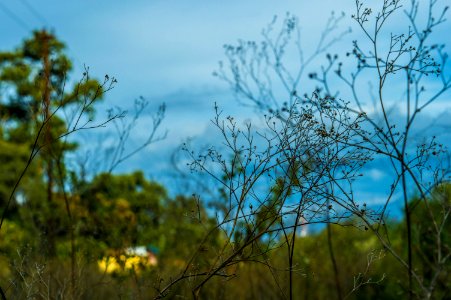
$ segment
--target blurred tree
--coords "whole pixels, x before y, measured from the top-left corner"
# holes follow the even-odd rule
[[[160,238],[159,246],[166,257],[170,259],[176,258],[185,260],[189,259],[198,247],[202,248],[199,256],[200,260],[206,261],[207,257],[214,258],[214,250],[218,245],[217,241],[219,234],[217,230],[213,230],[216,225],[216,220],[208,214],[202,203],[196,196],[189,197],[181,195],[167,201],[161,211]]]
[[[58,188],[59,170],[64,172],[64,157],[67,152],[75,149],[76,145],[59,138],[77,126],[81,116],[73,109],[82,107],[84,112],[91,118],[94,111],[91,103],[102,96],[102,85],[96,80],[90,79],[85,72],[85,78],[70,91],[66,91],[66,81],[68,74],[72,69],[72,65],[69,59],[64,53],[65,46],[52,34],[44,30],[33,32],[33,36],[25,41],[14,51],[0,52],[0,138],[4,146],[1,151],[0,156],[5,160],[8,156],[8,149],[16,148],[21,150],[14,160],[10,160],[11,168],[15,168],[16,172],[6,173],[8,178],[0,181],[1,190],[10,190],[20,175],[21,166],[25,166],[41,149],[37,164],[40,166],[34,170],[34,174],[27,174],[45,182],[46,193],[43,198],[36,199],[33,195],[23,195],[22,201],[38,201],[33,206],[37,205],[44,209],[34,210],[33,213],[42,215],[33,217],[32,220],[43,219],[38,225],[41,229],[46,253],[50,256],[54,256],[56,248],[55,240],[57,232],[62,229],[55,218],[56,202],[52,195]],[[9,205],[8,194],[1,193],[0,203],[4,211],[4,217]]]
[[[451,184],[445,183],[434,188],[426,201],[420,197],[414,197],[409,203],[411,210],[412,234],[412,241],[413,247],[412,252],[414,269],[422,276],[424,283],[428,288],[428,294],[431,299],[448,299],[451,289],[451,285],[449,281],[449,275],[451,272],[451,264],[447,259],[451,254],[451,223],[446,220],[450,217],[451,199]],[[400,223],[395,228],[397,235],[397,240],[393,243],[399,252],[406,252],[403,246],[406,244],[407,240],[406,236],[402,234],[406,229],[406,223]],[[402,283],[407,281],[406,273],[398,272],[397,277]],[[404,283],[400,286],[405,288]]]
[[[142,172],[136,172],[131,174],[115,175],[108,173],[100,174],[90,182],[80,186],[79,199],[81,209],[74,212],[77,216],[79,221],[79,235],[88,237],[92,236],[97,240],[104,243],[108,249],[122,250],[128,246],[156,244],[159,238],[158,230],[164,202],[167,198],[166,190],[160,185],[145,178]]]

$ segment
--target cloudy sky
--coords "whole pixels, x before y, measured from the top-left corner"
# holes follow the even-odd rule
[[[296,0],[273,1],[267,0],[231,0],[227,1],[205,0],[138,0],[130,1],[104,0],[90,1],[84,0],[70,1],[48,0],[0,0],[0,26],[2,34],[0,50],[8,50],[14,48],[35,29],[46,28],[51,30],[68,46],[68,56],[74,61],[75,71],[72,75],[73,81],[80,77],[84,64],[89,66],[92,75],[102,78],[106,74],[118,78],[118,86],[108,94],[100,109],[115,106],[131,109],[135,98],[143,96],[151,102],[151,109],[143,118],[132,136],[133,143],[137,143],[146,136],[152,110],[164,101],[167,106],[167,115],[161,128],[168,130],[167,138],[143,151],[118,170],[129,171],[141,167],[147,175],[158,180],[163,178],[169,166],[169,155],[185,138],[192,137],[214,142],[209,121],[213,114],[213,103],[217,102],[227,113],[244,118],[256,118],[255,111],[237,104],[228,86],[213,76],[212,72],[217,69],[218,61],[224,59],[223,44],[234,43],[239,39],[248,40],[261,40],[261,29],[277,15],[282,18],[289,12],[299,17],[303,44],[307,52],[312,50],[332,11],[347,14],[339,29],[352,28],[352,33],[333,48],[333,53],[344,53],[352,48],[351,41],[363,37],[350,16],[355,12],[355,0],[326,0],[318,1]],[[449,92],[422,122],[426,124],[440,114],[448,118]],[[381,167],[372,166],[367,175],[370,183],[382,180],[386,175]],[[449,22],[440,27],[435,37],[446,43],[451,41],[449,33],[451,27]],[[397,31],[404,23],[398,19],[387,26]],[[438,125],[436,131],[444,131]]]
[[[74,62],[76,69],[72,76],[73,81],[80,77],[84,65],[89,66],[92,75],[103,78],[104,74],[115,76],[119,82],[115,89],[106,97],[105,106],[118,106],[129,109],[136,97],[143,96],[155,105],[162,102],[167,103],[167,117],[163,125],[168,129],[168,139],[156,148],[180,143],[184,138],[204,133],[209,125],[209,120],[213,115],[213,102],[217,102],[231,114],[250,115],[254,112],[237,105],[227,85],[211,75],[217,68],[219,61],[224,59],[223,44],[234,43],[239,39],[259,41],[261,31],[277,14],[282,20],[287,12],[297,14],[301,20],[303,37],[306,45],[317,40],[331,12],[352,11],[353,1],[344,1],[340,4],[332,0],[314,4],[310,1],[217,1],[186,1],[180,0],[158,1],[86,1],[26,0],[12,1],[0,0],[0,25],[3,29],[0,49],[5,50],[18,46],[24,38],[30,35],[31,29],[50,28],[68,46],[68,55]],[[343,21],[343,30],[351,25]],[[145,156],[152,154],[146,151]]]

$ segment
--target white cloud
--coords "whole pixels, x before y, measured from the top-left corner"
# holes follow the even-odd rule
[[[378,181],[384,177],[385,175],[386,177],[386,173],[385,173],[379,169],[373,168],[365,172],[365,175],[369,176],[372,180]]]

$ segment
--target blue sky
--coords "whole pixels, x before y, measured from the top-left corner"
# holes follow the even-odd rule
[[[13,18],[2,9],[0,13],[0,25],[3,29],[0,49],[5,50],[16,47],[33,29],[45,27],[54,30],[57,36],[67,44],[69,57],[73,59],[76,69],[72,76],[73,81],[80,77],[83,64],[89,66],[92,74],[101,78],[106,74],[115,76],[120,84],[106,97],[105,105],[130,108],[136,97],[143,96],[156,105],[162,102],[167,104],[167,118],[164,124],[169,131],[167,140],[154,148],[178,144],[187,137],[202,134],[206,129],[213,114],[213,102],[217,102],[231,113],[251,116],[253,112],[238,106],[226,85],[211,75],[218,65],[218,61],[224,59],[223,48],[224,43],[233,43],[239,39],[259,39],[261,30],[276,15],[283,17],[287,12],[300,14],[306,45],[320,33],[332,9],[340,12],[353,7],[351,0],[345,5],[332,1],[323,1],[319,4],[314,4],[310,1],[185,1],[181,0],[159,1],[38,1],[0,1],[13,14]],[[146,157],[152,153],[145,151],[141,157]],[[27,4],[39,13],[38,18]]]
[[[178,0],[92,1],[83,0],[71,1],[43,0],[0,0],[0,27],[2,31],[0,50],[12,49],[28,36],[31,30],[45,27],[54,31],[57,36],[68,45],[68,56],[73,59],[76,67],[72,79],[76,80],[81,75],[83,63],[89,66],[92,74],[101,78],[107,73],[118,78],[118,85],[107,96],[100,110],[110,106],[119,106],[129,110],[137,96],[144,96],[151,102],[153,108],[164,101],[167,106],[167,116],[162,127],[168,130],[167,139],[151,146],[122,166],[118,171],[129,171],[141,167],[147,175],[160,181],[166,182],[165,173],[170,166],[169,155],[185,138],[198,136],[200,140],[214,143],[215,139],[208,121],[213,115],[213,102],[217,102],[226,112],[244,118],[256,119],[255,111],[238,105],[227,85],[211,75],[218,65],[218,61],[224,59],[223,44],[234,43],[237,39],[258,40],[262,28],[277,15],[282,18],[288,12],[298,16],[301,24],[303,44],[307,52],[312,48],[332,11],[346,13],[346,17],[341,26],[343,30],[353,26],[353,33],[335,47],[333,52],[344,53],[351,48],[351,41],[363,37],[349,16],[355,11],[355,0],[329,0],[317,1],[295,0],[278,1],[262,0],[237,1]],[[450,107],[449,95],[425,116],[424,125],[441,113],[451,116],[446,110]],[[371,190],[372,183],[382,181],[386,175],[381,169],[373,166],[369,172],[368,183],[363,185],[366,194]],[[144,118],[131,139],[137,144],[145,135],[151,111]],[[450,44],[450,21],[438,31],[437,37]],[[388,26],[394,30],[404,23],[398,20]],[[88,142],[90,137],[82,136]]]

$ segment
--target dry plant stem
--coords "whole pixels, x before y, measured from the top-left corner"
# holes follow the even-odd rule
[[[408,255],[406,264],[409,281],[409,297],[413,298],[414,290],[412,279],[416,281],[426,298],[431,297],[435,280],[441,268],[437,265],[435,274],[429,287],[425,287],[420,277],[414,275],[411,219],[411,215],[416,205],[408,203],[407,176],[412,180],[420,195],[420,199],[425,204],[429,219],[435,231],[437,257],[441,256],[442,251],[440,226],[436,222],[437,217],[429,206],[428,193],[434,187],[445,181],[446,177],[436,178],[432,186],[425,186],[418,174],[425,165],[424,158],[427,154],[422,153],[411,159],[407,159],[407,151],[411,146],[410,132],[413,122],[421,111],[435,101],[446,91],[451,87],[451,78],[447,78],[444,74],[444,66],[447,60],[447,56],[443,54],[441,46],[427,46],[425,42],[433,28],[444,21],[445,8],[437,19],[433,17],[433,8],[438,1],[430,1],[427,23],[424,30],[420,30],[417,25],[416,15],[419,3],[418,1],[411,1],[412,6],[411,10],[405,12],[411,22],[413,30],[403,40],[401,35],[397,36],[393,35],[387,56],[383,57],[378,51],[379,45],[378,37],[383,24],[393,12],[399,9],[399,1],[384,1],[382,10],[376,17],[374,33],[370,33],[367,29],[366,23],[371,10],[363,9],[363,4],[356,0],[357,12],[354,17],[371,42],[373,51],[366,55],[355,43],[354,54],[359,62],[359,68],[356,73],[351,74],[351,81],[343,77],[340,65],[336,72],[351,89],[358,110],[350,110],[357,114],[364,113],[356,89],[356,77],[365,68],[374,68],[377,72],[379,81],[378,98],[382,117],[383,125],[379,125],[367,116],[369,124],[373,126],[375,132],[381,133],[378,137],[385,150],[381,151],[374,141],[368,140],[372,147],[366,148],[378,155],[384,155],[390,159],[397,176],[388,198],[383,209],[381,218],[378,224],[378,229],[382,222],[386,208],[392,197],[395,188],[400,181],[404,204],[407,241],[406,247]],[[404,72],[406,80],[406,121],[404,130],[400,133],[394,132],[395,125],[390,121],[383,91],[389,76],[396,71]],[[421,97],[424,90],[420,82],[428,74],[440,76],[442,86],[435,90],[429,98],[420,102]],[[441,66],[433,61],[425,60],[423,52],[437,49],[438,55],[441,60]],[[412,54],[407,63],[398,62],[402,54]],[[419,40],[416,47],[409,47],[408,41],[415,37]],[[374,61],[373,65],[369,64],[370,59]],[[447,174],[444,168],[441,172]],[[425,150],[432,153],[433,150]]]
[[[335,285],[336,289],[337,297],[339,300],[343,299],[341,285],[340,286],[339,275],[338,266],[335,257],[332,240],[331,224],[329,221],[326,225],[327,231],[327,240],[328,248],[333,269]],[[328,206],[330,205],[329,203]],[[329,220],[329,215],[328,218]]]
[[[252,239],[247,241],[232,254],[213,270],[207,273],[205,278],[193,289],[193,295],[195,299],[197,299],[199,295],[201,288],[214,276],[222,269],[230,264],[236,256],[240,254],[246,247],[254,242],[254,241],[259,239],[265,233],[263,230],[263,232],[256,236]],[[267,229],[273,225],[276,221],[277,220],[273,220],[269,225]]]
[[[410,211],[408,205],[407,192],[406,188],[405,173],[403,168],[402,173],[402,180],[404,196],[405,213],[406,217],[407,233],[407,243],[408,259],[409,293],[409,298],[412,299],[413,297],[412,272],[412,251],[411,232]],[[383,71],[379,61],[377,58],[375,62],[378,74],[379,74],[379,87],[378,91],[379,101],[386,126],[387,126],[390,138],[393,145],[397,145],[396,144],[393,133],[391,124],[388,119],[388,115],[384,105],[383,88],[387,75],[386,69]],[[378,57],[378,52],[377,41],[378,33],[383,24],[390,14],[396,10],[398,4],[395,0],[394,7],[389,10],[388,14],[385,14],[385,8],[390,6],[388,6],[385,1],[383,7],[382,15],[378,15],[376,18],[373,43],[373,48],[375,57]],[[404,153],[402,153],[402,159],[404,158]],[[355,5],[359,5],[357,0]],[[379,20],[382,20],[380,24],[379,26]],[[362,23],[358,23],[362,25],[361,26],[363,29]]]
[[[376,281],[372,281],[371,278],[365,280],[366,275],[367,276],[374,261],[382,259],[384,255],[383,256],[384,251],[380,250],[379,254],[375,255],[374,252],[369,253],[367,259],[367,264],[366,268],[363,273],[359,273],[354,279],[354,285],[352,289],[344,298],[344,299],[348,299],[351,295],[363,286],[369,284],[378,284],[382,282],[386,276],[384,273],[380,279]]]
[[[272,137],[262,133],[258,134],[269,146],[262,151],[258,151],[253,145],[253,135],[249,125],[242,131],[236,127],[235,121],[229,116],[226,123],[219,118],[220,113],[217,108],[214,123],[222,133],[225,140],[225,145],[234,153],[230,167],[216,150],[210,149],[208,155],[200,155],[200,159],[195,158],[192,152],[188,152],[193,159],[193,166],[197,167],[214,178],[229,191],[229,208],[224,214],[224,218],[217,228],[230,224],[229,230],[224,227],[227,239],[207,274],[193,290],[193,296],[198,297],[200,291],[205,284],[214,276],[230,265],[235,263],[235,259],[247,261],[247,258],[239,258],[246,249],[251,250],[254,244],[263,236],[276,231],[283,231],[286,237],[286,244],[289,248],[289,276],[294,271],[293,266],[294,242],[290,239],[295,237],[301,214],[306,212],[309,206],[314,206],[318,205],[320,209],[326,205],[314,202],[304,206],[304,197],[310,194],[309,198],[316,194],[326,198],[328,193],[324,186],[331,182],[327,178],[328,168],[334,165],[340,166],[342,160],[351,160],[355,154],[351,150],[348,159],[346,154],[326,132],[320,122],[313,121],[313,116],[308,108],[303,108],[299,105],[292,109],[287,121],[283,121],[277,116],[267,119],[267,125]],[[253,189],[266,174],[274,178],[280,178],[279,183],[280,192],[275,200],[268,203],[268,196],[260,197],[254,194]],[[309,142],[319,156],[311,161],[319,166],[301,174],[307,163],[302,161],[307,156]],[[206,160],[211,158],[212,162],[217,162],[225,172],[227,181],[216,175],[206,164]],[[346,120],[343,115],[343,122],[336,127],[338,137],[352,132],[347,129],[356,125],[358,121],[343,125]],[[237,240],[233,237],[242,221],[249,232],[242,239]],[[246,212],[243,207],[254,197],[261,205],[254,211]],[[295,226],[287,226],[280,220],[290,216],[292,211],[296,215]],[[289,212],[283,212],[291,205],[288,201],[290,197],[299,194],[301,199]],[[327,105],[318,98],[325,110],[324,116],[335,113],[326,109]],[[266,213],[262,218],[257,219],[258,213],[262,209],[275,213]],[[316,208],[312,213],[311,220],[322,214]],[[192,258],[182,274],[177,281],[184,277],[191,263]],[[170,283],[166,288],[160,291],[159,296],[163,295],[173,283]],[[241,136],[248,145],[241,147],[239,140]],[[279,120],[281,128],[277,128],[274,120]],[[282,228],[274,229],[273,226],[282,223]],[[293,232],[288,235],[287,230],[294,228]],[[331,157],[320,158],[323,153]],[[232,252],[228,253],[229,244],[232,248]],[[300,185],[303,179],[307,186]],[[327,222],[326,218],[320,222]],[[291,297],[293,298],[291,284]]]
[[[216,73],[218,77],[230,83],[236,90],[238,94],[242,94],[254,101],[257,107],[267,110],[269,103],[277,105],[276,99],[270,89],[272,82],[267,73],[272,70],[290,95],[290,108],[294,101],[298,85],[306,67],[318,56],[323,53],[349,31],[345,31],[336,38],[329,39],[330,35],[335,32],[339,23],[343,16],[336,17],[332,15],[328,22],[324,31],[321,36],[315,51],[305,61],[300,42],[300,32],[296,19],[289,16],[284,21],[284,29],[278,33],[273,43],[272,37],[275,21],[268,26],[263,32],[264,40],[261,53],[256,44],[248,43],[249,49],[244,42],[238,47],[226,46],[226,53],[232,65],[232,72],[235,72],[234,55],[240,56],[240,60],[245,58],[248,50],[256,55],[256,59],[252,58],[247,68],[241,69],[253,82],[253,86],[257,86],[259,90],[255,94],[251,86],[242,81],[237,85],[229,79],[221,63],[220,71]],[[226,212],[224,220],[234,211],[235,215],[232,219],[231,229],[227,231],[228,238],[221,252],[222,254],[232,241],[232,237],[239,220],[250,221],[243,211],[243,207],[247,196],[251,193],[255,182],[277,165],[291,161],[288,159],[272,165],[271,160],[278,154],[276,150],[273,155],[269,152],[260,154],[264,158],[256,161],[255,170],[262,169],[258,174],[244,175],[241,197],[235,194],[236,189],[222,180],[218,177],[204,168],[205,172],[220,182],[229,191],[230,209]],[[282,57],[288,41],[294,36],[300,62],[300,70],[295,76],[291,76],[282,62]],[[236,140],[231,141],[225,133],[225,127],[216,120],[215,124],[222,132],[227,145],[236,150],[232,163],[232,167],[237,161],[244,170],[248,164],[243,165],[237,155]],[[295,227],[286,227],[293,229],[292,242],[287,239],[289,255],[289,271],[293,265],[294,243],[298,222]],[[260,69],[261,65],[270,56],[274,57],[274,63],[271,68]],[[228,174],[229,178],[233,178],[241,173],[232,168]],[[292,299],[292,275],[290,270],[290,296]],[[237,206],[232,209],[232,198],[237,199]],[[264,81],[258,78],[260,70],[264,73]],[[277,118],[283,120],[284,116],[276,113]],[[297,209],[297,215],[301,215],[301,210]],[[272,142],[268,140],[269,148]],[[283,30],[287,28],[288,34]],[[278,151],[283,153],[283,148]],[[227,174],[227,167],[225,168]]]
[[[437,278],[451,254],[445,252],[441,237],[451,211],[445,208],[441,223],[429,204],[428,197],[435,186],[445,181],[446,171],[434,170],[434,182],[429,185],[423,181],[422,172],[434,146],[432,141],[429,148],[412,157],[407,155],[411,148],[411,128],[420,111],[429,106],[451,87],[451,78],[446,78],[442,70],[437,71],[438,65],[424,59],[425,41],[432,28],[444,21],[443,12],[437,20],[433,18],[432,8],[437,1],[429,1],[429,15],[426,29],[422,31],[416,26],[417,1],[412,0],[412,10],[406,13],[414,28],[404,35],[391,35],[388,53],[382,52],[380,35],[386,22],[400,7],[400,1],[385,0],[372,25],[367,25],[373,12],[357,0],[355,19],[370,42],[370,49],[367,55],[355,41],[353,54],[357,59],[359,68],[348,77],[344,75],[340,64],[335,72],[350,89],[356,108],[338,98],[339,92],[332,92],[332,86],[328,81],[328,74],[338,62],[338,57],[328,55],[328,64],[311,77],[323,86],[323,90],[318,89],[309,97],[299,98],[297,89],[305,67],[302,63],[297,73],[291,74],[282,59],[290,41],[294,39],[301,62],[310,62],[315,56],[327,50],[321,47],[328,44],[322,38],[314,55],[305,61],[300,46],[297,19],[288,16],[280,33],[273,35],[274,21],[263,31],[263,44],[240,41],[238,46],[226,46],[226,55],[230,65],[230,72],[226,71],[221,63],[217,76],[229,83],[237,95],[265,114],[267,132],[251,133],[250,125],[241,131],[231,116],[222,121],[216,106],[216,118],[212,121],[222,134],[225,148],[231,156],[231,162],[226,162],[218,150],[213,148],[198,157],[189,151],[193,166],[210,176],[223,188],[228,206],[220,215],[216,229],[222,231],[227,238],[214,262],[193,290],[193,296],[198,297],[201,289],[211,277],[218,275],[237,260],[250,260],[252,255],[243,258],[242,253],[261,249],[257,237],[273,234],[281,236],[288,253],[289,291],[292,298],[294,256],[296,229],[303,224],[326,223],[332,264],[334,260],[330,224],[343,225],[342,220],[354,216],[361,220],[366,229],[370,229],[389,253],[406,269],[409,280],[408,294],[412,298],[415,293],[427,299],[431,298]],[[386,157],[396,175],[387,198],[380,212],[360,208],[353,192],[353,180],[360,176],[357,172],[373,157]],[[412,224],[411,215],[419,201],[423,201],[434,231],[437,249],[432,280],[427,287],[422,277],[413,267]],[[406,217],[407,260],[391,245],[385,223],[387,208],[398,188],[402,191]],[[385,88],[394,72],[405,72],[407,84],[406,103],[407,116],[405,127],[399,133],[390,117],[391,108],[386,100]],[[365,69],[374,70],[378,86],[375,104],[380,115],[368,116],[358,92],[358,80]],[[427,75],[440,75],[443,85],[424,101],[419,101],[422,91],[420,80]],[[264,196],[255,191],[260,181],[282,189],[273,204],[268,205],[276,188]],[[280,106],[271,88],[276,81],[288,93],[287,102]],[[339,298],[346,298],[363,284],[373,283],[357,277],[353,291],[343,294],[336,280]],[[409,204],[408,186],[411,180],[421,196],[419,200]],[[275,209],[274,215],[258,220],[258,212],[264,209]],[[256,136],[262,139],[267,148],[262,151],[254,150]],[[183,280],[196,256],[196,251],[176,282]],[[444,65],[447,57],[438,46],[438,52]],[[158,296],[164,296],[174,283],[170,283]],[[419,40],[416,49],[409,46],[415,37]],[[214,165],[222,171],[220,175],[209,164]],[[249,230],[240,238],[242,231],[241,226]],[[300,225],[300,216],[309,218]],[[332,205],[343,212],[329,209]],[[332,19],[330,29],[337,26]],[[262,221],[268,221],[273,226],[267,226]],[[337,279],[338,271],[335,267],[334,271]],[[307,119],[317,122],[312,125]],[[257,256],[252,261],[262,259]],[[380,121],[373,119],[380,116]],[[407,57],[407,62],[401,59]]]
[[[209,235],[220,228],[224,223],[232,221],[235,225],[237,221],[237,218],[233,218],[232,220],[225,220],[223,224],[219,224],[208,233],[200,244],[198,249],[193,255],[186,265],[186,267],[180,276],[176,279],[171,281],[167,286],[160,290],[158,290],[158,294],[154,299],[159,299],[165,297],[172,286],[183,280],[188,278],[200,276],[205,277],[193,290],[193,297],[197,299],[199,295],[201,289],[212,277],[217,276],[223,276],[228,277],[234,275],[230,275],[220,274],[221,270],[238,262],[232,260],[237,256],[241,254],[243,250],[261,237],[261,236],[267,232],[264,230],[258,235],[253,237],[252,239],[248,239],[238,248],[234,249],[233,253],[231,254],[218,265],[211,269],[207,272],[202,272],[194,274],[187,274],[189,268],[192,262],[196,256],[200,253],[200,249],[207,239]],[[277,221],[278,217],[269,219],[271,223],[268,226],[268,228],[272,226]],[[220,255],[218,255],[218,259],[224,255],[225,255],[225,245]],[[226,245],[228,245],[230,239],[229,239]],[[219,261],[217,261],[212,265],[214,265]]]
[[[74,220],[70,209],[70,205],[67,193],[65,188],[65,184],[64,177],[62,169],[62,158],[60,155],[56,160],[57,163],[58,173],[60,181],[60,189],[62,190],[65,203],[66,211],[69,221],[70,244],[71,246],[70,255],[71,259],[70,290],[72,299],[76,298],[76,260],[75,237],[75,229]]]
[[[62,106],[60,105],[46,118],[38,128],[32,147],[31,151],[26,164],[14,186],[11,192],[6,205],[3,211],[2,216],[0,223],[0,230],[1,230],[9,205],[10,205],[16,191],[27,171],[33,160],[40,152],[43,149],[50,146],[51,144],[72,134],[79,131],[93,129],[103,127],[107,124],[116,119],[123,117],[123,114],[118,114],[110,116],[105,120],[99,124],[88,126],[91,120],[87,121],[85,124],[78,126],[78,124],[84,112],[93,104],[94,100],[100,96],[100,93],[96,93],[92,100],[88,103],[83,104],[82,108],[80,112],[77,117],[77,121],[75,125],[64,133],[59,136],[44,143],[39,146],[39,140],[41,136],[51,120],[57,113],[61,108]],[[112,84],[103,92],[107,92],[113,88]]]
[[[167,131],[160,136],[156,136],[157,133],[165,116],[166,108],[165,104],[160,105],[156,113],[152,117],[152,127],[147,139],[140,145],[134,149],[126,151],[126,146],[129,141],[130,135],[136,127],[138,120],[149,105],[148,101],[142,97],[141,97],[135,101],[135,111],[131,121],[128,124],[125,119],[120,119],[113,122],[118,138],[118,143],[115,145],[111,161],[106,172],[110,173],[120,164],[129,159],[150,145],[154,143],[165,139],[167,135]]]
[[[320,55],[324,53],[345,36],[350,33],[350,29],[337,33],[340,23],[344,18],[344,14],[337,16],[333,12],[319,38],[314,51],[307,58],[302,49],[301,37],[298,19],[288,13],[279,32],[275,32],[276,18],[262,31],[263,41],[259,44],[253,41],[240,41],[238,46],[224,45],[226,55],[231,68],[227,71],[221,61],[219,65],[219,70],[213,73],[218,78],[228,83],[238,96],[250,100],[250,103],[239,101],[246,105],[250,104],[263,112],[272,112],[281,109],[278,97],[274,94],[273,87],[280,84],[287,94],[287,105],[291,107],[299,94],[300,83],[307,69]],[[296,74],[290,74],[289,69],[284,61],[290,43],[294,44],[294,51],[298,62]]]
[[[381,243],[385,250],[389,252],[402,266],[409,270],[409,266],[407,262],[394,250],[392,246],[381,234],[378,227],[373,225],[373,220],[369,219],[365,214],[361,214],[360,211],[355,211],[354,215],[362,220],[367,228],[369,228],[376,236]],[[416,272],[412,270],[411,274],[418,284],[420,284],[423,282],[420,276]],[[422,285],[419,286],[424,290],[422,291],[426,291],[425,287]],[[350,197],[349,201],[353,201]],[[349,197],[347,194],[346,197]]]
[[[39,140],[44,130],[48,125],[50,121],[56,114],[61,107],[62,106],[58,106],[49,116],[47,119],[45,119],[39,127],[29,156],[26,164],[19,177],[14,185],[2,214],[2,217],[0,223],[0,230],[1,230],[8,208],[20,183],[28,170],[33,160],[39,153],[43,148],[47,147],[58,140],[62,139],[74,133],[79,131],[103,127],[107,124],[114,120],[123,116],[119,114],[111,116],[106,120],[97,125],[87,126],[90,121],[80,126],[75,125],[72,129],[70,129],[56,138],[49,141],[39,146]],[[86,106],[80,113],[81,114],[86,110]],[[90,105],[94,104],[92,100],[89,104]],[[112,87],[105,91],[105,92],[110,90]],[[79,115],[79,119],[82,117]],[[98,96],[96,94],[96,99]]]
[[[8,209],[14,196],[16,191],[34,159],[44,148],[50,148],[53,143],[70,135],[78,131],[102,127],[114,120],[123,116],[119,114],[111,116],[106,120],[97,125],[87,126],[92,120],[88,120],[85,124],[79,126],[78,124],[87,109],[93,105],[95,100],[103,94],[109,91],[114,87],[115,79],[113,79],[104,81],[98,88],[94,96],[89,101],[85,100],[79,112],[76,116],[77,121],[73,127],[68,126],[67,131],[54,139],[51,138],[49,132],[49,125],[51,120],[63,106],[62,100],[53,112],[50,112],[49,98],[47,102],[43,100],[45,110],[42,123],[38,127],[36,135],[27,161],[14,185],[7,202],[3,210],[0,222],[0,231],[1,229]],[[39,145],[39,141],[44,133],[46,137],[44,144]],[[74,268],[72,268],[73,287],[75,285],[74,272]],[[88,79],[88,74],[86,68],[84,78],[81,80]],[[3,298],[5,296],[3,291],[0,286],[0,294]],[[72,250],[71,256],[76,254]],[[49,176],[49,185],[52,184]],[[65,85],[65,79],[63,82],[63,88]],[[60,95],[63,96],[63,90]],[[73,241],[73,236],[71,238]]]

